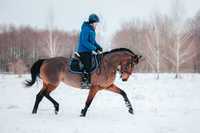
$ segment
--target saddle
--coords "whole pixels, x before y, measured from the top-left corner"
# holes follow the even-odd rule
[[[70,65],[69,69],[70,67],[70,72],[77,74],[82,74],[83,70],[84,70],[84,66],[81,62],[78,56],[74,57],[71,57],[70,60],[69,67]],[[100,63],[100,55],[92,55],[92,62],[90,70],[90,73],[97,69],[99,67]]]

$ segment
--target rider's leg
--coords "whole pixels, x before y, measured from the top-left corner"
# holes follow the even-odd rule
[[[91,65],[92,61],[91,56],[92,58],[92,53],[90,52],[83,52],[78,54],[80,54],[80,59],[84,66],[83,76],[86,77],[86,81],[89,86],[91,84],[91,80],[90,76],[91,78],[90,73]],[[85,82],[84,80],[83,82]]]

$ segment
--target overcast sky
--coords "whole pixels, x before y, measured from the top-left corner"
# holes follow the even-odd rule
[[[100,26],[104,27],[104,31],[105,35],[111,34],[118,29],[122,23],[131,19],[134,18],[146,19],[155,11],[159,11],[162,13],[169,13],[172,0],[0,0],[0,23],[3,24],[10,24],[10,23],[18,25],[30,25],[35,27],[43,28],[47,28],[48,19],[48,15],[51,9],[54,15],[54,24],[57,28],[67,30],[79,30],[82,22],[87,19],[88,15],[92,13],[96,13],[100,15],[102,19],[102,22]],[[187,16],[193,16],[200,8],[200,0],[181,0],[185,6]]]

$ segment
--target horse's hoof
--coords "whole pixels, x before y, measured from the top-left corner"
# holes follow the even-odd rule
[[[85,115],[83,114],[81,114],[80,117],[85,117]]]
[[[81,111],[81,113],[80,117],[85,117],[86,116],[86,112],[83,108]]]
[[[33,109],[32,114],[36,114],[38,112],[34,110]]]
[[[57,115],[59,111],[59,104],[57,104],[53,107],[55,107],[55,114]]]
[[[58,111],[55,111],[55,115],[58,115]]]
[[[132,114],[134,114],[134,112],[132,108],[130,110],[129,108],[129,113]]]
[[[84,113],[83,111],[82,109],[80,117],[85,117],[86,115],[85,111]]]

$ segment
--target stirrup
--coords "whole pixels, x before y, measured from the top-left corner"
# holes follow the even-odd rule
[[[82,74],[82,78],[81,87],[83,89],[90,89],[91,85],[90,81],[89,83],[89,78],[88,73],[84,70]]]
[[[91,85],[91,83],[83,82],[81,82],[81,89],[90,89]]]

